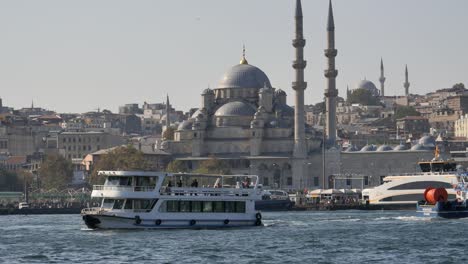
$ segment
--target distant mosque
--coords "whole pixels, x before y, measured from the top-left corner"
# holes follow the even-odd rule
[[[373,82],[364,78],[364,80],[359,81],[352,90],[347,89],[347,96],[349,96],[352,91],[359,89],[363,89],[369,92],[372,96],[377,97],[385,97],[385,84],[386,78],[384,72],[383,58],[382,60],[381,58],[380,69],[380,75],[379,79],[380,85],[380,91]],[[409,95],[409,88],[410,86],[408,74],[408,68],[406,64],[405,69],[405,81],[403,84],[405,97]]]

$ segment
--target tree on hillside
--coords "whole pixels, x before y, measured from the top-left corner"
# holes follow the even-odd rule
[[[47,156],[45,160],[42,164],[39,170],[39,174],[42,188],[48,189],[52,189],[54,188],[60,190],[64,189],[72,182],[73,176],[73,169],[71,161],[57,154],[52,154]]]
[[[374,97],[371,92],[365,89],[356,89],[351,92],[350,93],[346,101],[350,104],[372,105],[379,105],[380,103],[378,99],[379,98]]]
[[[462,83],[457,83],[453,85],[452,88],[463,90],[465,89],[465,85]]]
[[[106,154],[102,155],[95,165],[94,163],[93,171],[88,179],[88,181],[91,185],[96,184],[103,184],[105,180],[103,176],[98,175],[98,171],[103,170],[146,170],[150,169],[150,165],[145,159],[143,153],[132,146],[121,146],[123,147],[118,147]]]
[[[188,172],[189,170],[183,161],[177,160],[172,160],[167,166],[166,171],[175,173],[184,172]]]
[[[222,160],[217,159],[213,157],[212,158],[202,161],[199,166],[194,172],[196,173],[209,174],[231,174],[230,168],[228,163]]]
[[[399,106],[396,108],[395,117],[396,119],[405,118],[403,117],[410,116],[418,116],[422,115],[411,106]]]
[[[162,135],[163,139],[168,140],[174,140],[174,136],[175,128],[171,127],[167,127],[163,133]]]

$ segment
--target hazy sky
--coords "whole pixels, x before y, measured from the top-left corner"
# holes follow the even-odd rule
[[[32,99],[35,105],[62,112],[82,112],[100,108],[115,111],[124,103],[162,102],[168,92],[173,105],[178,109],[186,110],[200,105],[200,92],[208,86],[215,88],[226,69],[238,63],[245,43],[249,63],[260,68],[268,75],[273,86],[286,90],[290,104],[293,98],[291,83],[293,76],[291,62],[294,58],[292,44],[295,0],[178,0],[156,1],[82,0],[78,1],[48,0],[0,0],[0,95],[5,105],[17,108],[30,106]],[[380,57],[384,59],[386,75],[386,95],[403,94],[404,65],[408,64],[412,93],[424,93],[460,82],[468,83],[468,21],[466,17],[468,0],[334,0],[337,56],[336,61],[338,71],[337,84],[341,97],[345,94],[347,84],[352,89],[357,82],[365,77],[378,85]],[[326,43],[326,20],[328,0],[303,0],[304,26],[306,40],[305,57],[308,62],[306,70],[306,104],[322,101],[326,81],[322,74],[327,62],[323,54]]]

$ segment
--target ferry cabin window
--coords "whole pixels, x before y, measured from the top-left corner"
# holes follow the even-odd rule
[[[124,199],[116,199],[114,202],[113,209],[122,209],[122,208],[124,204]]]
[[[136,186],[153,187],[155,187],[157,182],[157,177],[143,177],[139,176],[141,177],[136,177]]]
[[[129,199],[127,199],[125,203],[124,209],[130,210],[128,209],[133,209],[133,200]]]
[[[215,201],[217,202],[213,202],[213,206],[214,212],[225,212],[224,203],[223,201]]]
[[[429,187],[438,188],[452,188],[452,185],[448,183],[443,182],[431,181],[424,181],[420,182],[415,182],[407,183],[396,186],[389,188],[389,190],[400,190],[419,189],[425,189]]]
[[[225,212],[235,212],[236,210],[236,202],[232,201],[226,201],[225,204]]]
[[[193,201],[192,200],[191,205],[192,212],[202,212],[202,202],[200,201]]]
[[[169,212],[178,212],[179,210],[178,205],[179,205],[178,201],[167,201],[166,203],[167,207],[166,211]]]
[[[236,212],[245,213],[245,202],[236,202]]]
[[[179,208],[181,213],[182,212],[191,212],[190,203],[190,201],[180,201]]]
[[[203,212],[211,212],[213,211],[213,207],[212,202],[208,201],[204,201],[206,202],[203,202]]]
[[[173,212],[201,212],[208,213],[206,212],[229,213],[245,213],[245,202],[241,201],[236,202],[234,201],[214,201],[216,202],[208,201],[177,201],[173,200],[171,201],[166,201],[165,206],[161,206],[160,211]]]
[[[114,203],[114,199],[103,199],[102,204],[102,208],[109,208],[107,209],[113,208]]]

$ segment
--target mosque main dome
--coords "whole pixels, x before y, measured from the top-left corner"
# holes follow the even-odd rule
[[[373,82],[372,82],[368,80],[362,80],[356,84],[355,89],[363,89],[368,91],[371,92],[372,95],[377,96],[379,95],[379,91]]]
[[[218,89],[243,88],[257,88],[257,89],[267,86],[265,87],[271,88],[270,82],[267,76],[263,71],[256,67],[252,65],[246,63],[244,64],[239,64],[232,67],[225,73],[218,85]]]

